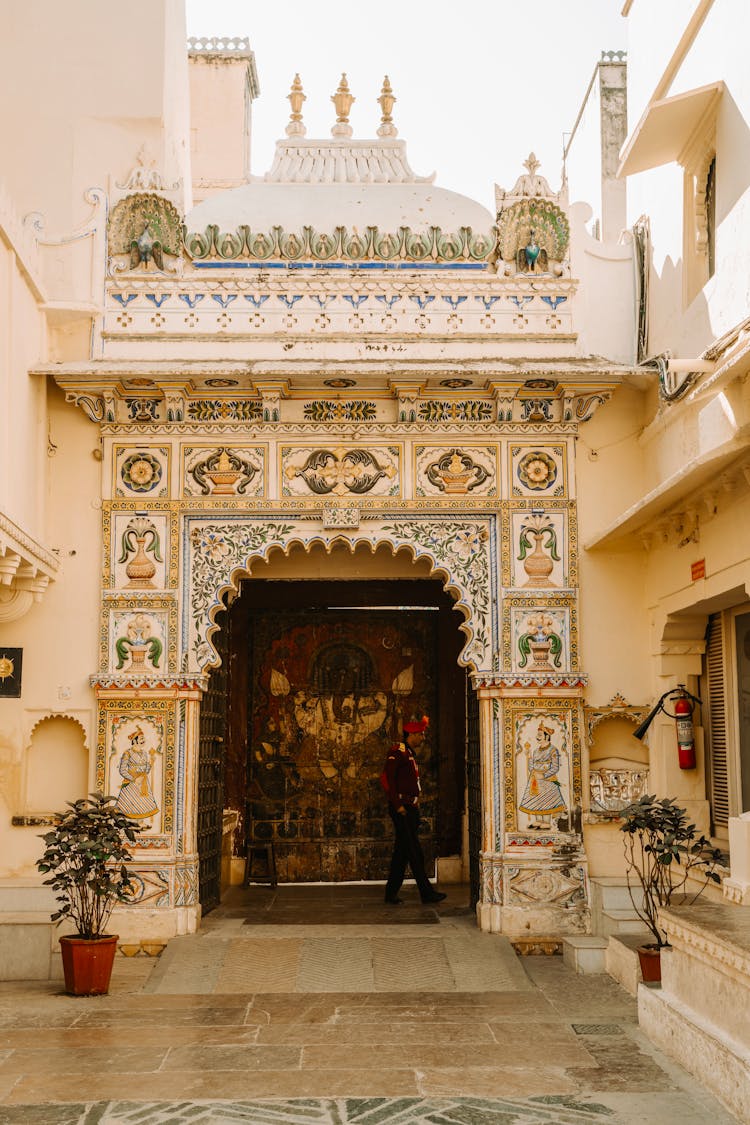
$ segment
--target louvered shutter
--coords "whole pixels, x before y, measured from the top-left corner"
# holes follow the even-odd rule
[[[722,620],[722,614],[712,614],[709,620],[706,655],[706,668],[704,698],[708,704],[708,779],[713,831],[716,835],[726,836],[728,832],[729,804],[729,790],[725,685],[725,665]]]

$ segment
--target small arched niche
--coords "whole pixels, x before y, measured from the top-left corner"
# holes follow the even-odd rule
[[[589,792],[590,812],[604,816],[616,815],[648,791],[649,761],[648,748],[632,735],[644,717],[645,709],[631,707],[616,697],[609,706],[600,709],[586,708],[589,757]]]
[[[65,716],[49,716],[40,720],[33,729],[27,753],[25,811],[29,814],[44,814],[63,809],[68,801],[74,801],[88,794],[88,751],[86,745],[85,733],[78,720]]]

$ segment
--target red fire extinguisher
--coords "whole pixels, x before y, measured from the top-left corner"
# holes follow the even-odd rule
[[[679,769],[694,769],[696,765],[695,738],[692,718],[693,708],[692,697],[681,694],[676,697],[674,705],[674,715],[676,723],[678,750]]]
[[[679,769],[696,769],[695,737],[692,717],[694,706],[701,703],[700,699],[689,692],[682,683],[676,688],[664,693],[646,718],[632,734],[641,741],[656,715],[661,711],[676,721]],[[669,701],[674,701],[674,712],[669,712],[665,704]]]

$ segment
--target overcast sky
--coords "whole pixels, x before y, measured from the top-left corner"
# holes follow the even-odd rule
[[[494,210],[494,182],[509,189],[522,171],[522,162],[533,148],[553,189],[559,188],[563,134],[571,129],[601,50],[626,49],[626,20],[620,16],[623,0],[375,0],[369,4],[360,0],[187,0],[188,35],[248,35],[256,57],[261,93],[253,108],[252,172],[260,175],[270,167],[275,141],[283,136],[290,112],[286,95],[296,71],[300,73],[307,98],[303,111],[308,137],[328,137],[336,116],[330,99],[344,70],[356,100],[350,115],[355,137],[373,137],[380,120],[379,95],[384,74],[388,74],[397,100],[393,115],[401,138],[406,139],[410,164],[419,176],[437,172],[437,184],[469,195]]]

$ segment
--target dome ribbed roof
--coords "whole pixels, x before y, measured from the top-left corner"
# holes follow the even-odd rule
[[[211,223],[223,231],[233,231],[243,224],[263,233],[278,226],[288,233],[309,226],[318,231],[330,232],[339,227],[361,232],[370,225],[382,232],[394,232],[406,226],[416,233],[435,226],[447,233],[470,227],[474,232],[488,233],[496,217],[478,201],[434,185],[433,177],[417,177],[409,166],[404,141],[391,138],[356,141],[351,139],[313,140],[297,138],[278,142],[273,165],[264,178],[207,198],[196,206],[185,219],[188,231],[203,231]]]

